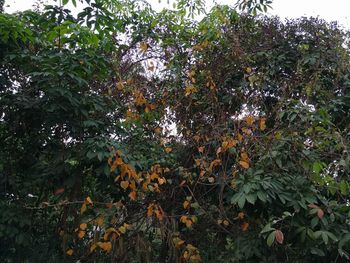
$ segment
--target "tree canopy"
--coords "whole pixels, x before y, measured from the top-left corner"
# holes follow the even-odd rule
[[[228,6],[216,5],[200,22],[190,17],[204,5],[202,0],[178,1],[175,9],[156,12],[146,2],[129,0],[97,1],[86,0],[87,7],[75,16],[63,5],[47,5],[37,9],[13,14],[0,13],[0,262],[313,262],[347,262],[350,258],[349,154],[350,120],[350,55],[349,34],[336,24],[313,18],[304,18],[282,21],[278,18],[255,14],[270,5],[271,1],[241,1],[237,5],[243,12]]]

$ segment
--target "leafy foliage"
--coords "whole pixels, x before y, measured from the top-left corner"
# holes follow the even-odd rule
[[[176,9],[156,13],[144,1],[86,1],[87,7],[74,17],[65,6],[46,6],[43,11],[28,11],[16,14],[0,14],[0,106],[0,172],[1,178],[0,259],[4,262],[151,262],[346,262],[350,257],[349,158],[350,88],[349,35],[335,24],[316,19],[301,19],[282,22],[277,18],[241,14],[227,6],[216,5],[199,23],[188,16],[202,5],[203,1],[178,1]],[[270,1],[243,1],[239,6],[253,14],[268,5]]]

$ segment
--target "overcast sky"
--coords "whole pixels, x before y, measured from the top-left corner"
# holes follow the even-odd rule
[[[274,8],[267,13],[277,15],[284,18],[285,17],[294,18],[304,16],[318,16],[328,21],[339,21],[341,25],[342,25],[350,30],[350,0],[273,0],[272,8]],[[5,0],[5,11],[8,12],[22,11],[31,8],[33,4],[37,0]],[[147,0],[152,4],[154,8],[158,10],[169,5],[167,0],[161,0],[161,4],[158,0]],[[235,3],[235,0],[217,0],[218,3],[231,5]],[[54,0],[43,0],[52,3]],[[207,0],[208,3],[212,3],[212,0]],[[172,5],[172,0],[170,0],[170,8]],[[70,4],[69,9],[73,8]]]

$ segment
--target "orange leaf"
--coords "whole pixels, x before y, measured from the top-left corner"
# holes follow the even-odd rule
[[[172,148],[168,147],[166,149],[165,147],[165,152],[168,153],[170,153],[172,150]]]
[[[183,204],[184,209],[185,209],[189,208],[190,204],[190,202],[186,200],[185,200]]]
[[[104,218],[101,216],[99,216],[95,221],[96,225],[101,226],[102,226],[104,222]]]
[[[275,237],[276,241],[280,244],[282,244],[284,240],[284,235],[282,231],[278,230],[276,230],[275,233]]]
[[[220,165],[221,164],[221,160],[220,159],[216,159],[212,161],[208,169],[210,170],[208,171],[212,171],[214,167]]]
[[[164,178],[158,178],[158,181],[159,185],[163,185],[162,184],[166,183],[166,179]]]
[[[90,253],[94,251],[97,247],[97,245],[96,244],[92,244],[90,248]]]
[[[180,217],[180,221],[183,223],[184,223],[188,220],[187,216],[184,216],[184,215]]]
[[[180,239],[180,241],[179,239],[176,243],[176,247],[179,247],[185,243],[185,241]]]
[[[238,214],[238,218],[241,219],[243,219],[245,215],[243,212],[239,212]]]
[[[205,149],[205,147],[203,146],[199,147],[198,148],[198,152],[203,153]]]
[[[152,217],[153,213],[153,206],[155,205],[152,204],[148,207],[147,212],[147,217]]]
[[[100,248],[106,252],[109,252],[112,248],[112,246],[111,242],[98,242],[97,244]]]
[[[83,224],[80,224],[79,228],[82,230],[85,230],[87,228],[87,224],[85,223],[81,223]]]
[[[135,191],[131,191],[133,192],[130,192],[128,196],[129,196],[130,199],[134,201],[135,200],[136,200],[137,195]]]
[[[162,210],[158,209],[157,209],[155,211],[156,216],[158,220],[162,221],[164,216]]]
[[[128,188],[129,184],[129,182],[127,181],[122,181],[120,184],[121,187],[125,190]]]
[[[318,208],[317,211],[317,215],[319,219],[322,219],[324,215],[324,211],[320,208]]]
[[[87,207],[85,203],[83,203],[81,209],[80,208],[80,213],[83,214],[87,209]]]
[[[66,190],[64,188],[60,188],[55,191],[55,195],[59,194],[64,192]]]
[[[66,253],[68,256],[72,256],[74,252],[73,249],[70,249],[66,251]]]
[[[243,231],[247,231],[249,227],[249,223],[247,222],[243,222],[245,223],[241,224],[241,228]]]
[[[88,197],[90,196],[86,197],[85,201],[87,205],[88,204],[93,205],[93,203],[90,197]]]
[[[81,239],[85,236],[85,231],[82,231],[82,230],[78,232],[78,236],[80,240]]]
[[[249,167],[249,163],[245,161],[239,161],[239,163],[243,168],[248,169]]]
[[[222,148],[220,147],[219,146],[216,152],[217,157],[219,157],[219,155],[222,151]]]
[[[156,134],[160,134],[162,131],[163,130],[159,127],[158,127],[154,129],[154,131]]]
[[[192,220],[188,219],[185,223],[187,228],[191,228],[193,224]]]

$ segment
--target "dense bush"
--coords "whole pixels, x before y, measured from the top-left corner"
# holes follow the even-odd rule
[[[199,22],[187,17],[199,8],[179,0],[178,9],[155,13],[145,2],[127,1],[87,1],[88,6],[75,17],[63,6],[48,6],[44,9],[13,14],[0,14],[0,181],[0,258],[2,262],[309,262],[347,262],[350,258],[349,156],[350,86],[349,34],[335,24],[316,19],[301,19],[282,22],[278,18],[240,14],[226,6],[216,6]],[[248,6],[253,13],[262,8]]]

